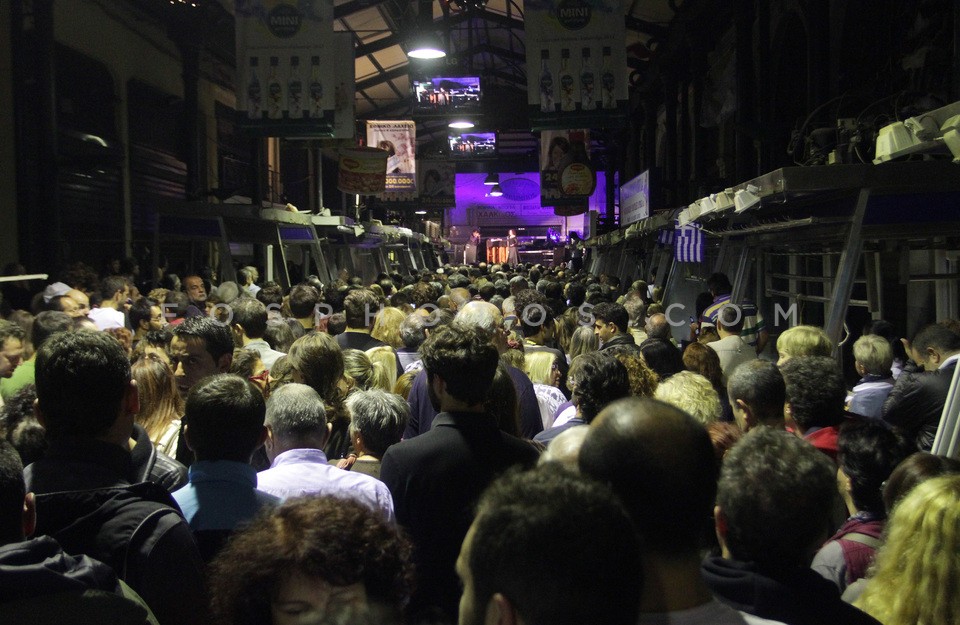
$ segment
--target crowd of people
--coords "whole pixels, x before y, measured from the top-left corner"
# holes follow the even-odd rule
[[[818,326],[769,327],[752,301],[732,301],[730,281],[721,273],[709,276],[690,325],[652,285],[558,268],[482,264],[407,275],[382,274],[369,283],[346,275],[332,285],[312,277],[286,290],[244,266],[237,282],[212,283],[210,275],[163,276],[163,288],[150,288],[117,268],[101,277],[75,265],[35,293],[24,283],[5,291],[0,339],[0,621],[41,623],[394,624],[821,624],[947,625],[960,621],[960,462],[930,453],[960,351],[960,321],[941,320],[906,338],[886,321],[873,321],[853,344],[854,372],[842,371],[831,338]]]

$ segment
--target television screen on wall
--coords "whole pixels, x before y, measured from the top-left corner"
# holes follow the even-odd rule
[[[423,80],[415,80],[413,84],[417,109],[422,112],[435,112],[479,110],[481,98],[480,77],[435,77]]]
[[[449,145],[451,157],[458,158],[472,158],[494,156],[496,155],[496,133],[492,132],[468,132],[449,136]]]

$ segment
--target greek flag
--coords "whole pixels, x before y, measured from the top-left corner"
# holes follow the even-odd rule
[[[674,242],[674,230],[659,229],[657,244],[664,247],[672,245]]]
[[[691,222],[682,227],[677,226],[674,248],[676,262],[703,262],[704,256],[704,237],[699,225],[695,222]]]

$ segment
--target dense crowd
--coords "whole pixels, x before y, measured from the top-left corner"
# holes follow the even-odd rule
[[[712,274],[696,302],[666,302],[658,286],[557,268],[479,264],[364,280],[346,275],[331,285],[311,277],[287,290],[244,266],[237,282],[215,283],[210,272],[159,275],[159,288],[116,265],[102,276],[77,264],[49,284],[6,283],[0,328],[0,621],[5,623],[322,624],[639,623],[948,625],[960,620],[960,462],[930,454],[960,351],[960,321],[942,320],[906,337],[887,321],[871,321],[853,345],[854,372],[840,369],[832,340],[817,326],[770,328],[752,301],[733,301],[727,276]]]

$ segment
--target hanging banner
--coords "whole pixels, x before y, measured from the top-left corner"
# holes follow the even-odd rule
[[[540,174],[541,206],[554,206],[557,214],[568,215],[581,214],[587,210],[587,200],[596,188],[596,174],[590,163],[589,148],[589,129],[546,131],[541,133],[541,170]]]
[[[586,125],[597,127],[623,119],[629,97],[627,81],[629,73],[627,65],[625,35],[625,6],[623,0],[525,0],[524,15],[526,46],[526,65],[528,69],[528,102],[533,128],[570,128]]]
[[[361,148],[341,148],[338,166],[338,189],[345,193],[360,195],[371,195],[380,193],[384,190],[386,177],[387,155],[384,151],[376,148]]]
[[[426,208],[447,208],[455,205],[455,180],[456,176],[454,164],[448,161],[422,161],[417,165],[418,177],[418,191],[421,207]]]
[[[620,211],[620,226],[627,226],[643,219],[649,217],[650,197],[650,171],[647,170],[621,186],[620,191],[621,204]]]
[[[333,113],[333,137],[340,139],[350,139],[356,136],[355,91],[355,48],[353,32],[336,32],[333,36],[334,57],[337,61],[333,63],[335,79]]]
[[[236,0],[237,109],[246,116],[253,126],[259,125],[277,130],[276,136],[287,136],[319,127],[315,121],[326,119],[325,131],[328,135],[334,104],[334,70],[336,66],[333,42],[333,1],[328,0]]]
[[[415,160],[416,130],[414,121],[367,121],[367,146],[379,148],[387,153],[387,172],[385,192],[381,199],[394,200],[407,200],[416,198],[416,171]]]

